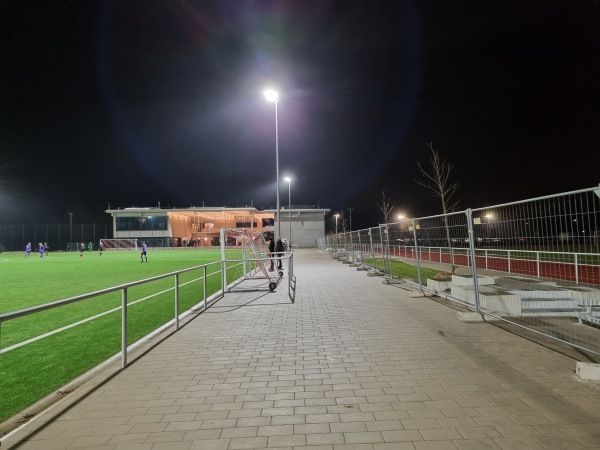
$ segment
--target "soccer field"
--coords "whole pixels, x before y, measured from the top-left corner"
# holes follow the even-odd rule
[[[97,251],[84,252],[82,258],[78,252],[48,253],[43,262],[35,251],[26,260],[23,253],[0,253],[0,269],[2,288],[0,292],[0,314],[110,287],[219,260],[220,250],[148,250],[148,263],[140,263],[140,251],[105,251],[101,257]]]
[[[120,351],[121,327],[121,293],[117,291],[0,324],[0,421],[5,420],[76,377]],[[98,252],[70,253],[50,253],[42,261],[36,252],[27,259],[21,254],[0,254],[0,269],[2,288],[0,292],[0,314],[10,312],[184,269],[220,260],[220,250],[149,250],[147,262],[141,263],[139,251],[105,251],[101,257]],[[128,288],[128,343],[131,344],[174,318],[174,276]],[[204,288],[201,268],[179,275],[179,313],[183,312],[202,300]],[[220,264],[213,264],[207,268],[207,296],[218,291],[222,284]],[[228,283],[242,273],[236,269],[227,270]]]

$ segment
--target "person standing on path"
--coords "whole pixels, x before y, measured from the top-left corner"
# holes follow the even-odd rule
[[[284,250],[283,243],[280,237],[278,239],[275,245],[275,252],[277,260],[277,269],[282,269],[282,267],[281,256]]]
[[[144,258],[146,263],[148,262],[147,257],[147,247],[145,241],[142,241],[141,252],[141,261],[143,264],[144,260]]]

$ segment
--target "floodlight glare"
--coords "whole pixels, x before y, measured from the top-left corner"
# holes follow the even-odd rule
[[[278,101],[278,94],[275,90],[271,89],[266,89],[263,93],[267,101],[271,102],[273,103]]]

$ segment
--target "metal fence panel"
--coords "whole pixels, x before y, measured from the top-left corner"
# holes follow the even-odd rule
[[[23,225],[0,225],[0,252],[13,252],[24,251],[27,243],[31,242],[33,250],[36,250],[39,242],[47,244],[49,251],[67,251],[69,242],[85,243],[87,250],[87,245],[92,242],[94,250],[96,250],[99,239],[106,238],[112,238],[112,225],[108,223],[68,224],[45,224]]]
[[[416,266],[418,276],[409,282],[454,301],[494,319],[533,331],[600,355],[600,188],[588,189],[505,204],[428,217],[408,219],[328,237],[328,246],[337,250],[338,259],[351,259],[391,279],[398,277],[396,271],[399,260]],[[339,257],[341,248],[344,257]]]

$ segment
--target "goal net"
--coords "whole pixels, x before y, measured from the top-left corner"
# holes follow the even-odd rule
[[[252,281],[252,283],[246,283],[246,288],[254,289],[268,287],[271,291],[275,288],[279,279],[278,272],[270,269],[271,263],[268,246],[262,233],[241,228],[235,229],[221,229],[221,243],[222,259],[229,261],[227,271],[227,284],[237,285],[244,281]]]
[[[137,239],[126,239],[122,238],[120,239],[100,239],[100,244],[102,244],[105,250],[138,250]]]

